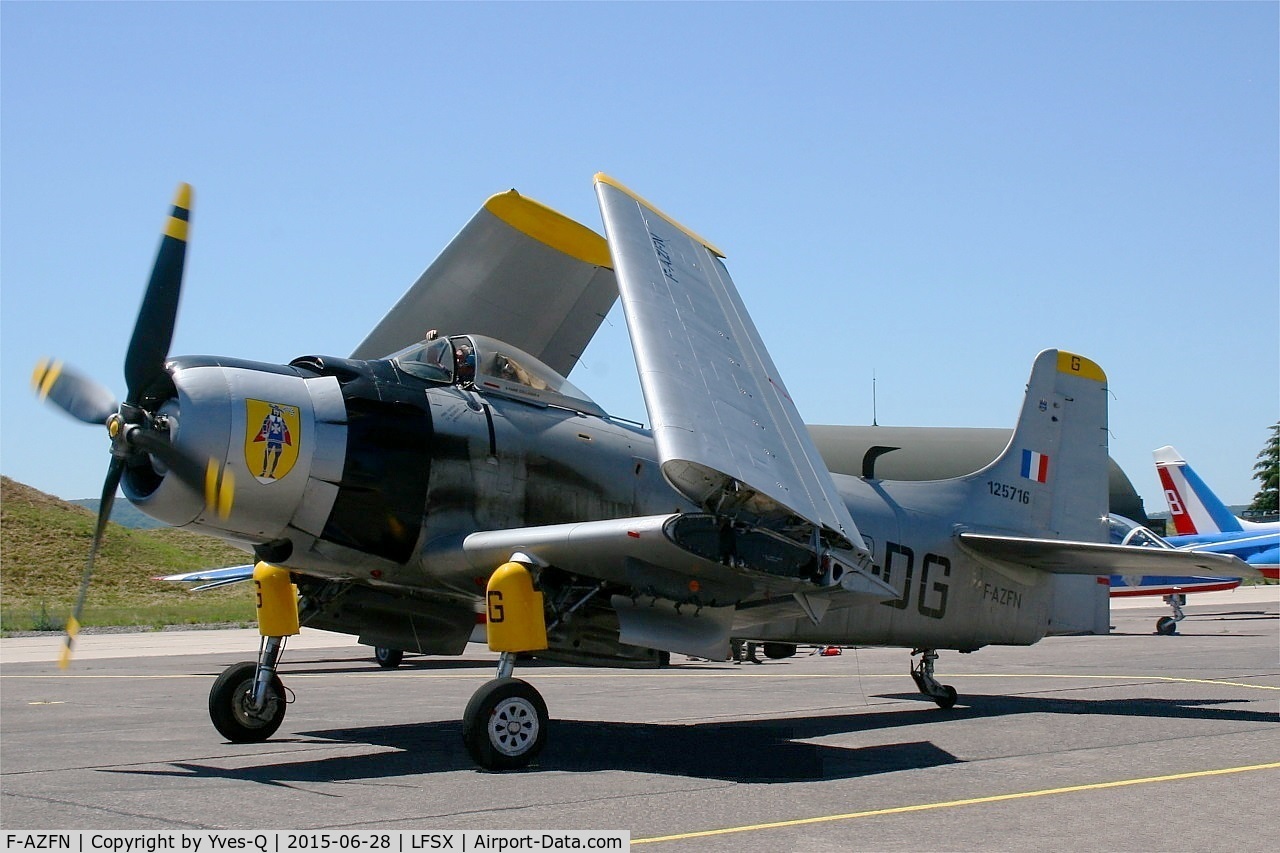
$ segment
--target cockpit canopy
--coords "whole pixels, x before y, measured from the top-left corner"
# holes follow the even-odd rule
[[[1113,513],[1108,515],[1108,523],[1111,543],[1130,546],[1171,549],[1173,546],[1149,529],[1128,518]]]
[[[482,393],[494,394],[538,406],[563,408],[603,417],[607,414],[584,393],[564,377],[533,356],[509,344],[482,335],[458,335],[420,342],[388,357],[407,373],[429,381],[469,386]]]

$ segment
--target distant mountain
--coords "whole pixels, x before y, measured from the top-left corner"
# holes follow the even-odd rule
[[[168,527],[165,523],[150,517],[125,500],[118,498],[113,504],[110,521],[127,528],[147,530]],[[72,500],[70,503],[89,509],[96,517],[101,501],[95,498]]]

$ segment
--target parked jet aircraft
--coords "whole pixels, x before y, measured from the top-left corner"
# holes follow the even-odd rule
[[[666,651],[724,660],[733,636],[786,643],[904,646],[919,660],[909,670],[921,693],[946,708],[958,695],[934,677],[938,650],[1032,644],[1048,634],[1107,630],[1106,593],[1095,577],[1113,574],[1242,575],[1250,570],[1232,557],[1110,544],[1107,540],[1107,390],[1102,367],[1082,356],[1049,348],[1035,357],[1017,425],[1003,454],[977,473],[939,482],[900,482],[828,472],[716,249],[610,177],[594,181],[607,239],[513,192],[494,196],[350,357],[304,356],[282,366],[214,356],[169,357],[184,255],[191,190],[179,190],[125,360],[126,402],[57,362],[42,362],[34,376],[40,394],[83,421],[108,425],[112,455],[82,588],[86,587],[118,484],[131,502],[158,519],[235,542],[254,553],[261,645],[257,660],[233,665],[214,682],[208,704],[216,730],[233,742],[265,741],[281,726],[287,706],[278,668],[286,640],[304,625],[356,634],[370,645],[434,654],[459,654],[483,615],[490,647],[501,653],[496,678],[477,690],[464,713],[464,740],[471,757],[488,769],[524,767],[545,745],[549,711],[535,687],[511,676],[519,653],[578,663],[652,667]],[[565,377],[616,290],[623,302],[652,430],[611,418]],[[77,630],[82,597],[69,624],[65,661]]]
[[[1110,598],[1123,598],[1160,595],[1172,610],[1172,616],[1162,616],[1157,621],[1156,630],[1158,634],[1171,635],[1177,632],[1177,623],[1186,618],[1181,606],[1186,603],[1186,595],[1201,592],[1232,590],[1241,583],[1241,578],[1203,577],[1138,576],[1112,575],[1108,582]],[[1113,513],[1110,517],[1111,542],[1119,544],[1169,549],[1174,548],[1169,542],[1144,526]]]
[[[1259,523],[1236,517],[1198,475],[1174,447],[1165,445],[1152,453],[1177,535],[1165,538],[1174,547],[1201,552],[1210,552],[1235,555],[1256,568],[1267,578],[1280,579],[1280,522]]]

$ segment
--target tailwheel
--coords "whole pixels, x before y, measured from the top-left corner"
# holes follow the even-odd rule
[[[254,698],[255,678],[258,666],[255,662],[247,661],[232,665],[216,679],[209,695],[209,711],[211,720],[216,730],[233,743],[250,743],[264,741],[277,731],[283,720],[287,707],[283,684],[274,672],[266,684],[262,703],[255,707]]]
[[[942,709],[950,709],[955,705],[958,698],[958,693],[952,686],[942,684],[936,680],[934,673],[934,664],[938,657],[936,650],[927,648],[920,648],[912,650],[912,656],[920,655],[922,660],[917,664],[912,664],[911,675],[921,693],[931,699]]]
[[[545,744],[549,717],[544,700],[531,685],[519,679],[507,677],[490,680],[474,694],[465,710],[463,722],[463,739],[469,754],[476,763],[488,770],[511,770],[525,767],[536,757]]]
[[[400,666],[403,660],[404,654],[402,650],[383,647],[375,647],[374,654],[375,659],[379,666],[385,669],[394,669]]]

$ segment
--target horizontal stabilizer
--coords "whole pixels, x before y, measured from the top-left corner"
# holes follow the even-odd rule
[[[1036,569],[1055,574],[1082,575],[1159,575],[1231,577],[1261,577],[1261,573],[1237,558],[1226,555],[1190,552],[1160,548],[966,533],[959,534],[959,545],[973,556]]]

